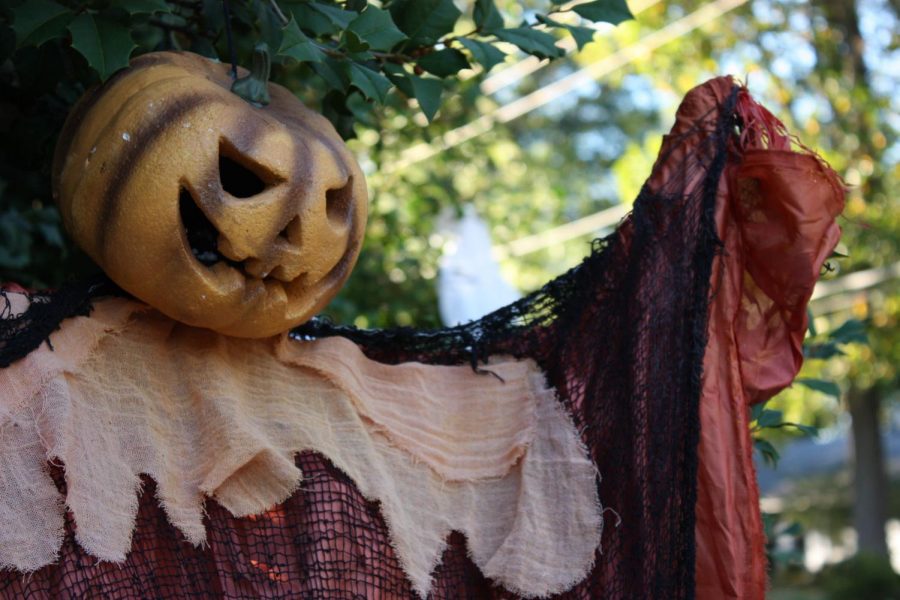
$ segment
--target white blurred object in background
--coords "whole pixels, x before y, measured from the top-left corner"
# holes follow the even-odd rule
[[[464,323],[477,319],[520,298],[520,293],[502,277],[499,265],[492,256],[492,246],[488,227],[477,215],[472,205],[466,205],[461,219],[444,228],[442,232],[447,239],[440,262],[438,276],[438,292],[439,310],[443,323],[448,326]]]

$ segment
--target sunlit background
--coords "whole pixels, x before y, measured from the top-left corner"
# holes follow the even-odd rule
[[[900,56],[897,0],[822,1],[719,0],[714,2],[661,2],[634,0],[629,4],[637,19],[616,27],[599,25],[593,42],[576,52],[572,41],[562,40],[572,52],[568,58],[551,64],[514,53],[486,78],[473,77],[426,129],[424,117],[385,108],[379,126],[360,127],[352,148],[362,157],[372,196],[368,239],[358,272],[330,312],[339,320],[363,327],[394,325],[436,326],[475,317],[535,289],[577,264],[590,250],[589,240],[609,233],[627,211],[647,175],[679,101],[689,89],[712,77],[733,73],[805,143],[832,164],[849,186],[847,207],[840,221],[845,236],[811,304],[816,336],[810,338],[811,355],[800,376],[811,383],[784,392],[766,408],[783,411],[784,420],[818,427],[818,438],[805,438],[790,427],[762,433],[782,457],[776,470],[760,462],[760,480],[770,537],[774,598],[876,597],[841,589],[843,580],[896,584],[871,557],[886,556],[900,573],[900,419],[896,364],[900,361],[900,208],[897,179],[900,156]],[[508,20],[525,18],[532,2],[501,4]],[[860,551],[861,559],[832,568]]]

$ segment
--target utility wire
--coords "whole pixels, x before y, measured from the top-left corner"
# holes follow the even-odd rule
[[[517,257],[532,253],[541,249],[608,228],[618,223],[630,210],[630,205],[620,204],[589,215],[539,233],[521,238],[493,249],[493,255],[495,259],[500,260],[511,257]]]
[[[817,284],[811,299],[812,302],[817,302],[833,296],[862,291],[876,286],[893,279],[900,279],[900,261],[889,265],[855,272],[827,281],[823,281]]]

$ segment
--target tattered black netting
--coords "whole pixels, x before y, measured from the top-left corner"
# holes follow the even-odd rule
[[[694,537],[700,384],[712,261],[719,246],[713,218],[717,188],[734,130],[733,95],[719,110],[715,130],[685,134],[697,145],[679,164],[667,164],[671,177],[653,193],[645,186],[630,215],[612,236],[594,243],[591,255],[575,268],[529,296],[478,321],[444,330],[358,330],[317,320],[294,331],[298,337],[345,336],[362,346],[370,357],[387,362],[471,363],[478,368],[484,358],[498,352],[533,358],[541,365],[578,427],[602,476],[599,491],[604,506],[611,507],[593,571],[564,598],[691,598],[694,590]],[[296,458],[305,480],[302,490],[268,514],[237,520],[211,500],[207,505],[208,548],[194,548],[170,525],[154,497],[155,484],[146,478],[132,551],[123,565],[101,564],[74,544],[71,519],[60,562],[30,575],[0,571],[0,596],[25,598],[160,597],[406,598],[415,596],[393,550],[377,505],[364,499],[349,479],[317,453],[303,453]],[[93,285],[41,295],[39,304],[17,319],[0,321],[0,365],[8,364],[39,345],[65,317],[84,313],[91,298],[105,292]],[[455,533],[434,575],[433,598],[506,598],[512,595],[486,581],[467,556],[465,537]],[[60,467],[53,467],[60,489],[65,487]]]

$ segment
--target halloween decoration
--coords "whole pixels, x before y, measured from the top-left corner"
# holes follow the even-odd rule
[[[360,250],[367,213],[367,190],[361,170],[328,120],[304,107],[287,89],[269,83],[270,103],[257,107],[229,90],[233,84],[226,66],[189,53],[160,52],[142,56],[79,102],[67,121],[59,141],[54,162],[54,190],[65,225],[76,241],[119,286],[176,320],[239,337],[266,337],[300,324],[325,305],[349,276]]]
[[[451,388],[478,381],[480,400],[490,407],[507,384],[469,367],[489,370],[515,356],[521,365],[538,365],[559,404],[523,403],[507,425],[536,416],[535,436],[510,437],[502,424],[488,426],[502,442],[481,466],[489,479],[513,463],[501,480],[516,482],[516,465],[532,464],[550,475],[560,467],[555,460],[529,462],[552,410],[564,410],[598,473],[594,488],[608,510],[599,545],[583,579],[562,584],[564,598],[620,600],[634,598],[763,600],[766,581],[761,520],[753,468],[747,409],[788,385],[799,369],[807,303],[821,266],[840,233],[834,219],[844,204],[838,177],[812,152],[791,149],[784,127],[729,78],[719,78],[690,91],[631,214],[580,265],[534,293],[475,322],[440,330],[359,330],[314,320],[294,330],[290,338],[207,343],[218,351],[238,342],[254,344],[253,363],[228,369],[231,386],[239,386],[262,373],[300,363],[331,380],[348,398],[385,384],[379,375],[413,362],[455,366],[460,382],[421,378],[417,390],[427,390],[429,381]],[[172,488],[192,477],[163,481],[129,472],[133,491],[145,485],[139,502],[127,505],[136,524],[129,552],[121,563],[99,563],[76,539],[97,523],[82,524],[74,510],[61,524],[52,491],[74,498],[85,489],[67,466],[51,465],[52,486],[40,461],[30,469],[16,468],[17,453],[0,452],[0,504],[21,510],[23,492],[43,499],[62,539],[58,561],[28,574],[12,569],[0,572],[0,595],[41,597],[97,595],[128,597],[149,593],[201,597],[415,597],[426,589],[396,542],[402,524],[383,495],[374,503],[368,480],[384,473],[359,473],[311,448],[293,456],[303,478],[300,487],[272,509],[247,518],[212,484],[204,522],[207,546],[189,545],[185,528],[171,526],[190,513],[172,510]],[[147,380],[130,360],[118,368],[103,364],[103,354],[134,336],[149,348],[167,348],[157,327],[138,335],[150,313],[133,312],[127,327],[109,323],[119,300],[94,285],[30,295],[27,310],[9,293],[5,320],[0,318],[0,364],[14,363],[6,372],[0,430],[19,449],[54,447],[54,435],[34,441],[35,418],[45,425],[72,419],[62,411],[24,411],[8,398],[24,398],[34,406],[71,394],[67,381],[84,377],[75,387]],[[437,413],[426,436],[410,436],[421,393],[391,394],[394,404],[356,404],[357,418],[372,421],[360,427],[406,453],[448,487],[458,485],[468,452],[439,452],[468,427],[448,413]],[[510,523],[501,517],[450,533],[426,588],[434,598],[502,598],[539,593],[511,582],[481,549]],[[249,471],[267,463],[295,476],[287,447],[268,444],[266,452],[246,457]],[[370,358],[346,369],[333,354],[304,354],[328,341],[347,359],[352,341]],[[532,497],[496,495],[516,508],[494,514],[548,514]],[[173,362],[171,382],[189,380],[198,368]],[[66,373],[72,352],[94,344],[95,353]],[[513,535],[516,545],[529,550],[544,541]],[[61,325],[50,337],[59,352],[40,347],[41,337]],[[528,449],[518,462],[494,461],[499,455],[513,458],[524,444]],[[585,475],[585,464],[569,457],[566,468]],[[541,500],[572,507],[550,490]],[[108,375],[91,380],[85,365]],[[339,440],[344,429],[323,428]],[[274,358],[258,361],[276,343]],[[483,439],[486,429],[472,430],[473,439]],[[84,313],[93,300],[91,316],[66,319]],[[497,375],[517,385],[505,370]]]

